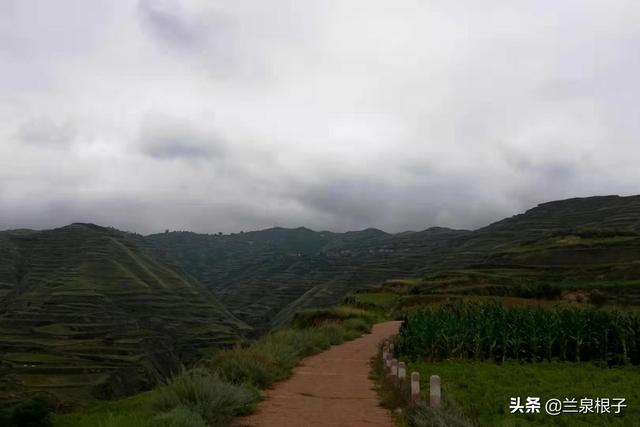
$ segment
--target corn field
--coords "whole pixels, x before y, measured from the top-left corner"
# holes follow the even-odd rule
[[[400,354],[414,360],[470,359],[502,361],[512,359],[534,362],[546,360],[579,361],[602,361],[609,365],[640,364],[640,316],[635,314],[586,308],[572,308],[566,307],[544,308],[520,306],[507,307],[496,303],[452,303],[409,314],[402,325],[399,336],[398,349]]]

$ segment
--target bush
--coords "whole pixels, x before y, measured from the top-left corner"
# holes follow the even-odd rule
[[[259,340],[251,346],[251,349],[257,353],[267,355],[274,363],[274,374],[277,379],[282,379],[287,377],[291,369],[295,367],[300,357],[306,353],[307,347],[311,344],[304,338],[305,334],[301,331],[293,330],[283,330],[271,334]]]
[[[214,375],[203,369],[196,369],[189,372],[182,373],[161,389],[153,405],[156,410],[169,413],[177,408],[186,408],[193,413],[197,414],[211,426],[223,426],[234,416],[247,414],[252,410],[259,397],[258,391],[247,385],[236,385],[223,382],[218,376]],[[184,416],[184,411],[180,410],[179,416]],[[172,415],[177,420],[178,415]]]
[[[343,324],[348,330],[357,332],[359,334],[365,334],[371,332],[371,325],[363,319],[355,318],[345,320]]]
[[[14,409],[10,417],[10,425],[13,427],[53,427],[52,423],[49,404],[43,400],[39,399],[34,399],[21,404]]]
[[[350,335],[346,329],[342,327],[338,323],[334,322],[326,322],[318,327],[317,331],[325,336],[328,341],[330,345],[337,345],[343,343]]]
[[[328,321],[342,321],[353,318],[359,318],[364,320],[369,323],[374,323],[378,318],[376,315],[366,310],[349,306],[340,306],[336,307],[307,310],[303,310],[296,313],[293,318],[292,323],[295,327],[302,328],[307,328],[319,326]]]
[[[275,381],[278,369],[271,355],[263,353],[259,353],[250,349],[238,349],[240,348],[218,353],[207,365],[211,369],[222,379],[228,382],[235,384],[249,383],[260,388],[265,388],[270,385]]]

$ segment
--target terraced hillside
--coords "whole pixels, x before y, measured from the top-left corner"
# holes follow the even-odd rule
[[[146,237],[141,244],[152,254],[186,275],[194,278],[210,288],[235,315],[253,326],[264,330],[287,319],[294,310],[301,307],[332,305],[338,302],[355,287],[360,288],[372,286],[388,278],[408,275],[424,264],[424,256],[414,260],[414,247],[405,243],[404,236],[396,236],[374,229],[346,233],[314,232],[305,228],[293,229],[275,229],[229,235],[203,235],[185,232],[171,232]],[[420,245],[435,248],[452,238],[468,232],[443,229],[433,229],[422,233],[410,233]],[[402,261],[389,264],[394,252],[402,252]]]
[[[240,335],[258,334],[287,321],[298,308],[336,305],[347,293],[379,285],[388,279],[411,278],[411,292],[427,299],[440,296],[501,295],[530,298],[592,297],[596,289],[602,298],[624,304],[640,304],[640,196],[628,197],[607,196],[546,203],[520,214],[475,231],[430,228],[424,231],[390,234],[374,229],[345,233],[317,232],[304,228],[267,230],[227,235],[208,235],[185,232],[170,232],[143,237],[83,223],[48,231],[19,230],[0,233],[0,401],[8,402],[33,393],[49,393],[63,403],[84,400],[86,396],[111,397],[142,390],[210,349],[231,343]]]
[[[236,316],[257,327],[264,329],[284,321],[299,307],[335,304],[349,291],[374,285],[390,278],[417,277],[474,266],[485,269],[497,266],[554,271],[551,276],[543,275],[537,283],[541,284],[550,277],[560,281],[568,278],[590,280],[596,278],[602,281],[640,279],[637,262],[640,258],[640,196],[626,197],[607,196],[564,200],[542,204],[522,214],[511,217],[474,231],[433,228],[418,232],[407,232],[393,235],[372,229],[347,233],[314,232],[307,229],[276,229],[230,235],[205,235],[177,232],[147,236],[143,243],[150,252],[209,287]],[[640,292],[624,283],[614,293],[640,301]],[[488,283],[480,282],[478,286],[486,287]]]
[[[187,281],[171,270],[140,252],[127,235],[115,230],[84,224],[74,224],[60,229],[39,232],[29,231],[0,233],[0,373],[0,401],[7,403],[35,393],[46,393],[62,404],[83,400],[90,396],[105,398],[126,394],[149,387],[187,363],[199,358],[203,352],[212,347],[228,345],[250,329],[235,318],[202,286]]]

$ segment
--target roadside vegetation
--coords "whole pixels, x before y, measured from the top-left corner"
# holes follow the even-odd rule
[[[404,320],[399,336],[395,340],[396,358],[406,363],[407,379],[412,371],[420,373],[423,404],[415,405],[410,402],[409,380],[400,386],[385,376],[379,358],[373,360],[372,374],[378,383],[382,403],[396,414],[398,425],[411,427],[530,426],[587,426],[591,425],[634,426],[640,418],[640,312],[636,306],[619,304],[607,299],[598,300],[598,291],[608,285],[603,282],[585,281],[581,286],[573,277],[570,282],[554,278],[552,284],[539,283],[541,272],[533,271],[521,276],[511,270],[477,271],[472,269],[427,276],[417,279],[388,281],[379,290],[353,296],[360,301],[385,301],[393,317]],[[553,398],[625,398],[627,406],[621,414],[565,414],[555,417],[544,414],[511,414],[509,406],[511,397],[530,397],[540,397],[543,402]],[[435,410],[428,407],[430,375],[440,375],[442,383],[443,407]],[[533,290],[526,298],[513,296],[515,291],[495,295],[492,291],[503,286]],[[584,298],[568,298],[576,289]]]
[[[458,302],[438,306],[409,314],[402,325],[398,341],[399,354],[413,360],[435,360],[458,359],[490,360],[502,362],[508,359],[536,362],[557,360],[566,361],[598,361],[608,365],[640,364],[640,315],[616,311],[609,311],[583,307],[557,307],[503,306],[497,302],[487,303],[468,303]]]
[[[159,388],[118,401],[98,404],[78,412],[54,417],[54,427],[214,427],[228,425],[233,417],[251,413],[261,398],[260,390],[289,377],[293,369],[303,358],[369,332],[372,324],[384,318],[385,312],[381,308],[366,309],[353,305],[342,305],[337,307],[302,311],[296,314],[288,327],[279,329],[254,341],[243,342],[228,350],[221,351],[201,361],[192,369],[181,373]]]

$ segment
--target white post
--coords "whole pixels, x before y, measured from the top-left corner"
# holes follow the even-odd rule
[[[395,358],[391,360],[391,365],[390,374],[393,379],[397,378],[398,372],[398,362],[396,358]]]
[[[441,405],[441,378],[437,375],[432,375],[430,378],[430,408],[439,408]]]
[[[406,377],[406,370],[405,363],[403,362],[399,362],[398,367],[398,377],[400,381],[404,381]]]
[[[411,402],[414,404],[418,404],[420,400],[420,377],[419,373],[414,371],[411,375]]]

